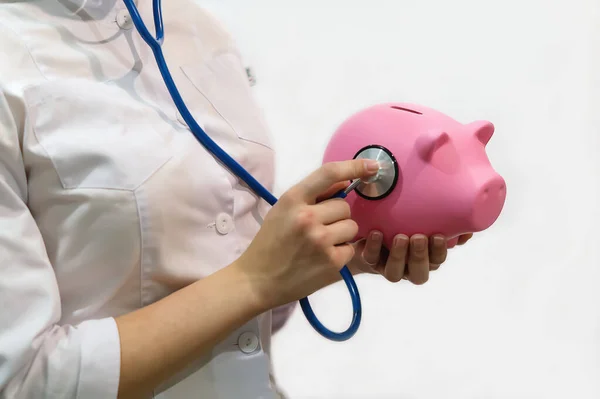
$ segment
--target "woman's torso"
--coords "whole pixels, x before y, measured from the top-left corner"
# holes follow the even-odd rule
[[[127,12],[121,1],[105,15],[86,18],[71,15],[58,0],[5,4],[0,7],[0,28],[18,37],[28,54],[14,59],[15,69],[0,78],[2,89],[22,106],[22,152],[28,179],[28,205],[42,234],[49,257],[54,268],[61,297],[61,323],[75,324],[85,320],[118,316],[157,301],[168,294],[231,263],[243,252],[259,228],[268,205],[240,183],[239,179],[223,168],[194,138],[179,115],[163,83],[151,52],[132,26],[121,26],[116,22]],[[245,71],[232,41],[211,17],[188,0],[164,1],[165,41],[163,47],[169,68],[190,110],[207,133],[270,190],[273,184],[274,154],[259,110],[253,101]],[[273,398],[269,376],[270,314],[265,314],[227,337],[212,353],[169,383],[160,398]],[[140,12],[153,32],[151,1],[139,1]],[[261,337],[259,348],[239,346],[238,341],[243,332],[245,338]]]

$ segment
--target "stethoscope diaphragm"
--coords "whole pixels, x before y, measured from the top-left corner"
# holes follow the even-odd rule
[[[398,179],[399,171],[396,159],[388,149],[379,145],[369,145],[358,151],[353,159],[367,159],[379,161],[380,169],[378,173],[368,180],[363,181],[355,190],[357,194],[363,198],[370,200],[376,200],[384,198],[392,192],[397,183]]]

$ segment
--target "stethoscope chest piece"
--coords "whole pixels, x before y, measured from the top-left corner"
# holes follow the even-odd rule
[[[370,200],[378,200],[386,197],[392,192],[398,181],[399,171],[397,162],[393,154],[385,147],[378,145],[369,145],[358,151],[353,159],[367,159],[379,161],[381,167],[378,173],[370,179],[362,183],[356,187],[355,192],[362,198]]]

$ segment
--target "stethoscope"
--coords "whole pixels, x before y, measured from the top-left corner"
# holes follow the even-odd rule
[[[247,171],[212,140],[193,118],[182,98],[176,86],[166,63],[161,47],[164,40],[164,30],[162,18],[161,0],[153,0],[153,16],[155,25],[156,37],[151,35],[141,17],[133,0],[123,0],[129,12],[137,31],[152,50],[165,84],[179,112],[193,134],[200,143],[233,173],[246,183],[248,187],[272,206],[277,202],[276,198]],[[306,297],[299,301],[305,316],[314,329],[324,337],[334,341],[344,341],[350,339],[358,330],[362,316],[362,308],[359,292],[351,272],[346,265],[339,271],[349,291],[353,308],[353,318],[347,330],[339,333],[330,331],[319,321]],[[357,179],[344,189],[330,198],[344,198],[355,189],[360,196],[375,199],[381,198],[391,191],[397,182],[393,175],[397,175],[397,169],[395,173],[378,175],[366,182]],[[387,150],[373,146],[369,146],[358,152],[354,158],[362,158],[375,159],[397,168],[395,160]]]

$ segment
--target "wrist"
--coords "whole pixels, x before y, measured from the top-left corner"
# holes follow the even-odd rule
[[[267,282],[262,278],[252,273],[248,272],[247,261],[244,257],[240,257],[227,268],[233,279],[236,283],[236,287],[239,287],[238,294],[245,298],[245,303],[249,310],[257,315],[265,312],[277,306],[268,294]]]

